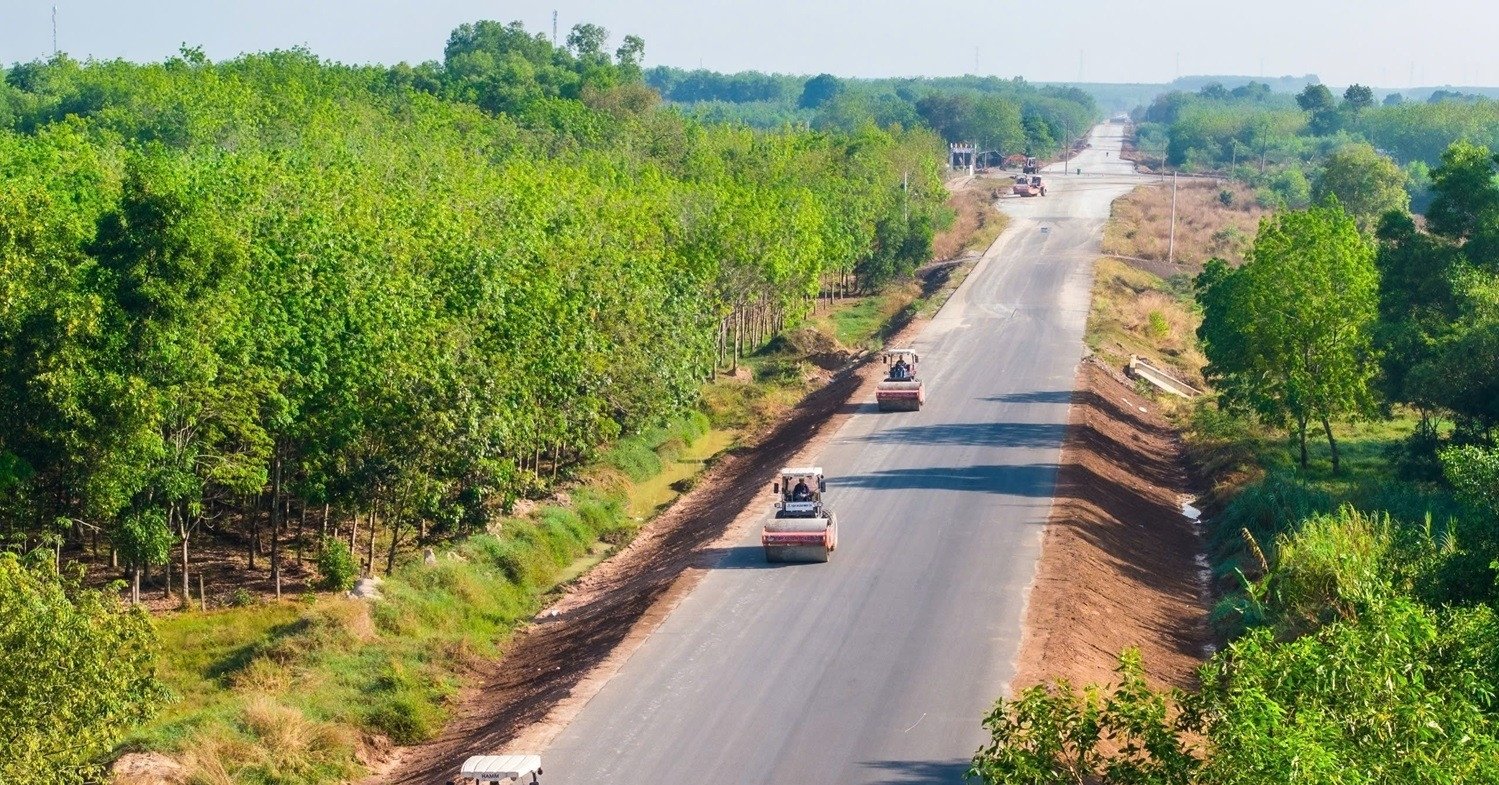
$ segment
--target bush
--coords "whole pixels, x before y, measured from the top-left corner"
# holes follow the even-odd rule
[[[1294,633],[1317,627],[1335,620],[1352,620],[1392,594],[1390,566],[1387,559],[1393,546],[1392,526],[1388,516],[1362,513],[1345,506],[1333,515],[1318,515],[1306,520],[1294,535],[1280,535],[1276,543],[1277,560],[1268,579],[1270,604],[1286,630]]]
[[[1276,473],[1243,489],[1215,520],[1209,540],[1216,561],[1225,562],[1228,567],[1243,566],[1248,573],[1254,566],[1244,560],[1248,546],[1243,534],[1246,530],[1260,547],[1273,546],[1282,534],[1297,530],[1302,522],[1316,515],[1332,513],[1337,508],[1331,495],[1308,486],[1291,476]],[[1277,559],[1273,552],[1267,555],[1272,563]],[[1258,577],[1257,573],[1251,573],[1251,577]]]
[[[600,462],[605,466],[616,469],[638,483],[658,474],[662,469],[662,461],[645,438],[638,437],[628,437],[619,440],[601,455]]]
[[[1170,327],[1169,323],[1163,314],[1159,311],[1151,311],[1148,315],[1148,320],[1147,333],[1152,339],[1159,340],[1165,338],[1170,332]]]
[[[321,545],[316,564],[319,576],[318,588],[328,591],[347,591],[353,588],[358,572],[355,558],[344,541],[336,538],[326,538]]]
[[[147,719],[166,696],[155,675],[157,643],[153,625],[143,612],[123,608],[114,593],[82,590],[53,571],[48,560],[29,565],[13,554],[0,552],[0,651],[4,651],[4,667],[0,669],[0,724],[0,781],[12,785],[95,781],[98,773],[97,760],[112,749],[126,731]]]
[[[231,595],[230,600],[231,607],[242,608],[255,604],[255,597],[250,591],[243,587],[237,587]]]

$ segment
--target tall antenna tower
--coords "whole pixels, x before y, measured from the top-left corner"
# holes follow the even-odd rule
[[[558,12],[554,9],[552,16],[552,44],[554,48],[556,48],[558,35]]]
[[[56,58],[59,52],[57,29],[57,14],[55,4],[51,9],[52,33],[52,41],[53,57]]]

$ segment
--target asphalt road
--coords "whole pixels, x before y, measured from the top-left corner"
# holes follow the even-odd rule
[[[839,514],[840,546],[829,564],[766,565],[754,530],[747,535],[652,634],[545,752],[546,782],[556,785],[958,782],[984,736],[980,722],[1013,673],[1024,605],[1051,500],[1089,299],[1092,265],[1110,202],[1142,180],[1119,158],[1120,126],[1103,125],[1093,130],[1092,147],[1068,165],[1085,176],[1049,174],[1048,197],[1004,200],[1013,223],[917,341],[929,402],[921,412],[880,414],[870,401],[832,437],[819,459],[830,480],[826,500]]]

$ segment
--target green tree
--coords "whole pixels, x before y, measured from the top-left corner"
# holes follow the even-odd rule
[[[1297,105],[1310,116],[1310,128],[1314,134],[1329,134],[1337,131],[1339,120],[1337,103],[1332,93],[1326,86],[1319,83],[1307,85],[1296,97]]]
[[[1343,108],[1355,117],[1364,110],[1374,105],[1374,98],[1372,88],[1355,83],[1347,87],[1343,95]]]
[[[150,716],[166,696],[155,676],[155,633],[144,612],[126,610],[108,593],[81,589],[52,572],[50,556],[31,566],[12,553],[0,553],[0,650],[4,650],[5,666],[0,671],[0,736],[7,740],[0,752],[0,780],[18,785],[94,782],[99,777],[103,758],[130,729]]]
[[[1499,523],[1499,449],[1465,445],[1446,449],[1440,454],[1444,475],[1463,501],[1487,516],[1490,524]]]
[[[846,89],[843,84],[837,77],[824,73],[808,79],[805,83],[798,102],[798,106],[805,109],[817,109],[837,96]]]
[[[1377,152],[1367,143],[1344,145],[1327,157],[1320,168],[1312,194],[1313,199],[1320,203],[1332,196],[1352,216],[1362,232],[1372,234],[1385,212],[1407,212],[1410,200],[1406,188],[1406,175],[1393,161]]]
[[[1328,441],[1335,471],[1341,464],[1332,421],[1370,415],[1374,402],[1370,384],[1377,368],[1371,342],[1377,306],[1378,277],[1371,243],[1360,234],[1351,217],[1335,204],[1280,214],[1262,220],[1259,233],[1243,267],[1233,270],[1220,260],[1213,260],[1198,278],[1198,299],[1204,314],[1198,333],[1209,361],[1206,372],[1219,388],[1223,405],[1250,409],[1272,425],[1289,427],[1298,439],[1300,465],[1307,465],[1306,436],[1309,423],[1320,422]]]

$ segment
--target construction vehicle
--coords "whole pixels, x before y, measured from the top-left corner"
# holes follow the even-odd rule
[[[890,367],[886,377],[878,384],[875,395],[879,411],[918,411],[925,402],[924,384],[917,375],[917,364],[920,358],[913,349],[890,349],[883,353],[882,362]]]
[[[827,562],[838,541],[837,521],[834,512],[822,502],[826,484],[821,466],[806,467],[786,467],[781,470],[779,479],[771,488],[778,498],[774,505],[774,515],[762,528],[762,543],[767,562]]]
[[[1022,173],[1027,174],[1036,174],[1039,170],[1039,165],[1035,157],[1027,156],[1022,167]]]
[[[506,782],[517,782],[523,777],[529,777],[528,782],[532,785],[539,785],[539,777],[542,773],[540,756],[534,755],[525,755],[504,754],[500,755],[477,755],[468,757],[462,764],[458,780],[449,780],[447,785],[499,785]]]
[[[1013,188],[1013,193],[1022,196],[1046,196],[1046,186],[1040,174],[1027,174],[1016,177]]]

